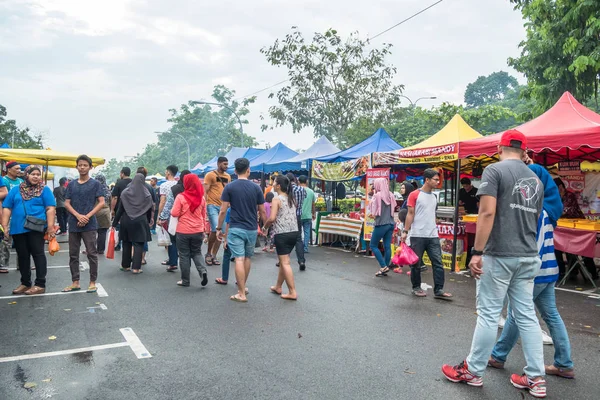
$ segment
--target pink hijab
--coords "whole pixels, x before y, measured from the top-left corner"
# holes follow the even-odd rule
[[[375,194],[371,200],[369,205],[370,213],[374,216],[381,216],[381,204],[382,200],[386,205],[391,205],[390,209],[392,217],[394,215],[394,211],[396,206],[396,201],[394,195],[390,192],[388,180],[384,178],[375,179],[374,184]]]

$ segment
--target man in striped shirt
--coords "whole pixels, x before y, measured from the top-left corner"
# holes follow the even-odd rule
[[[559,277],[559,270],[554,251],[553,230],[563,210],[560,194],[557,186],[550,175],[542,166],[536,165],[526,156],[524,161],[529,164],[529,168],[538,176],[544,185],[544,197],[543,212],[538,222],[538,233],[537,242],[542,265],[538,274],[534,281],[533,299],[537,308],[548,327],[555,347],[554,364],[545,367],[546,374],[559,376],[570,379],[574,378],[573,362],[571,358],[571,346],[566,328],[556,306],[555,291],[555,285]],[[488,364],[492,367],[502,369],[507,357],[519,338],[519,332],[509,304],[508,317],[501,336],[495,346]]]
[[[298,185],[297,179],[293,173],[289,173],[286,175],[292,184],[293,195],[296,206],[296,211],[299,231],[302,232],[302,205],[307,196],[307,194],[304,188]],[[304,271],[306,269],[304,249],[304,244],[302,239],[302,235],[298,235],[298,238],[295,247],[298,262],[300,271]]]

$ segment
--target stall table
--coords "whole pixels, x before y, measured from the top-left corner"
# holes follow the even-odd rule
[[[337,240],[332,243],[339,241],[343,243],[340,239],[341,236],[349,237],[359,242],[360,237],[363,226],[363,219],[353,219],[348,217],[332,216],[321,216],[318,227],[319,242],[320,244],[325,243],[325,235],[332,235],[331,237],[337,237]]]

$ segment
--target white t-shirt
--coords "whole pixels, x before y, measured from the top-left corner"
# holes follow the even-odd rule
[[[438,233],[436,220],[437,198],[434,193],[428,193],[421,190],[415,190],[409,195],[407,203],[408,207],[413,207],[415,211],[410,233],[411,237],[430,238],[439,238]]]

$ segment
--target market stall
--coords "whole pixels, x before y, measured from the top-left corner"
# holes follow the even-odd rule
[[[354,215],[332,213],[320,217],[318,230],[319,240],[319,244],[328,243],[334,244],[339,241],[347,248],[347,243],[342,240],[342,238],[349,238],[356,242],[357,246],[360,242],[360,238],[363,225],[363,220],[355,212]],[[328,237],[324,235],[332,235]]]

